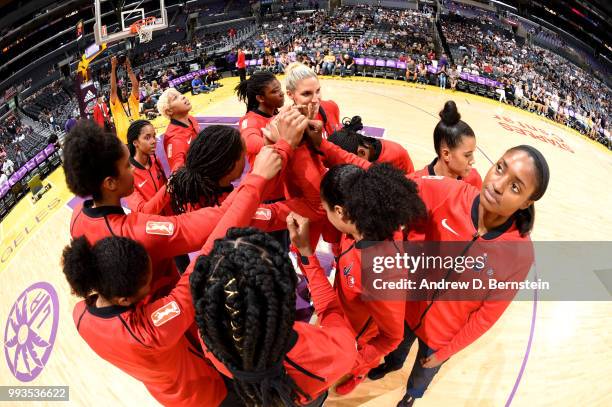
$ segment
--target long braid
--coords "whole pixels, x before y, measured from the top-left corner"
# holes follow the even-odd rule
[[[173,210],[177,213],[186,212],[190,204],[195,205],[199,204],[205,207],[218,205],[223,191],[219,184],[220,180],[232,171],[244,152],[243,146],[240,134],[237,130],[229,126],[214,125],[203,129],[190,146],[184,166],[175,171],[169,182],[169,189],[171,193],[171,202]]]
[[[195,318],[201,335],[209,351],[232,372],[237,393],[247,406],[295,406],[298,395],[303,393],[291,378],[287,375],[282,363],[294,340],[293,326],[294,322],[297,279],[290,260],[278,242],[268,235],[252,228],[233,228],[227,231],[226,238],[217,240],[210,255],[199,257],[190,280],[196,313]]]

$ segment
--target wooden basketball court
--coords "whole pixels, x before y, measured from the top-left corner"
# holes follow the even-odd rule
[[[541,117],[477,96],[385,80],[356,78],[352,80],[321,79],[323,97],[338,102],[342,116],[361,115],[365,125],[385,128],[384,137],[400,142],[408,149],[416,168],[422,168],[434,158],[432,132],[438,120],[437,114],[446,100],[454,99],[463,118],[476,132],[479,150],[476,154],[476,167],[483,176],[491,165],[507,148],[520,144],[532,144],[544,154],[550,164],[551,178],[547,194],[538,204],[533,240],[586,241],[611,240],[612,221],[609,208],[612,171],[612,153],[575,132]],[[65,186],[60,168],[46,180],[53,187],[38,203],[32,204],[29,196],[22,200],[0,226],[0,321],[3,331],[4,362],[0,362],[0,385],[70,386],[70,403],[47,403],[83,406],[132,405],[147,406],[156,404],[141,384],[95,355],[77,334],[72,317],[73,297],[60,269],[60,251],[69,241],[69,222],[72,210],[66,205],[72,196]],[[612,367],[609,356],[612,351],[612,302],[548,302],[524,301],[513,303],[495,326],[475,343],[452,358],[445,364],[418,406],[526,406],[573,405],[612,406]],[[401,397],[415,354],[414,347],[404,368],[377,382],[366,381],[351,394],[341,398],[331,394],[326,406],[394,406]],[[245,106],[232,94],[237,78],[222,80],[225,86],[209,95],[191,96],[195,116],[242,116]],[[162,133],[167,123],[158,118],[154,125]],[[19,406],[47,404],[16,402]]]

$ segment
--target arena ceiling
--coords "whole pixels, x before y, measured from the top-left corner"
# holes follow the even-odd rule
[[[556,0],[552,1],[546,0],[500,0],[500,2],[512,5],[518,9],[520,15],[538,22],[545,21],[573,35],[592,47],[597,51],[612,56],[612,23],[611,19],[612,11],[612,2],[608,0]]]

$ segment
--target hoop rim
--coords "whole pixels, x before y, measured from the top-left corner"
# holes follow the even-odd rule
[[[130,31],[132,34],[136,34],[140,32],[141,31],[143,27],[150,26],[155,24],[157,19],[157,18],[152,16],[144,19],[139,20],[135,22],[130,25]]]

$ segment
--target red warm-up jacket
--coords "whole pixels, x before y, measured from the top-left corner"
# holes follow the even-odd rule
[[[262,129],[266,127],[274,117],[257,109],[248,112],[242,117],[239,123],[239,127],[241,135],[245,143],[246,149],[246,158],[252,170],[255,158],[261,149],[265,144]],[[277,177],[270,182],[267,191],[264,195],[264,201],[272,201],[280,199],[284,199],[283,181],[282,177]]]
[[[149,157],[149,168],[147,168],[134,159],[134,157],[130,157],[130,162],[133,166],[134,188],[134,192],[126,198],[127,204],[129,209],[134,212],[140,212],[154,214],[159,214],[168,216],[172,214],[169,204],[169,195],[166,191],[166,186],[167,180],[165,174],[161,165],[155,156]]]
[[[396,142],[382,139],[380,140],[381,144],[380,154],[375,158],[374,162],[381,163],[388,162],[406,174],[411,174],[414,170],[414,166],[406,149]]]
[[[315,326],[302,322],[294,322],[292,337],[292,343],[289,347],[283,364],[288,376],[292,378],[296,384],[308,397],[301,395],[296,401],[300,404],[307,404],[310,400],[314,400],[333,385],[353,368],[357,355],[355,335],[348,325],[337,297],[315,255],[308,257],[302,257],[301,268],[306,274],[315,310],[319,319],[319,325]],[[205,345],[200,337],[205,356],[213,363],[217,370],[228,377],[232,377],[231,373],[214,355]]]
[[[204,244],[207,238],[225,212],[230,206],[241,188],[239,187],[225,200],[224,204],[219,207],[204,208],[196,211],[176,216],[163,216],[132,212],[128,216],[120,206],[113,206],[93,207],[93,200],[85,201],[73,211],[70,233],[73,238],[85,236],[92,245],[104,237],[115,236],[128,237],[139,242],[144,246],[152,260],[153,268],[153,277],[151,289],[151,294],[154,298],[161,295],[167,295],[176,284],[179,278],[179,274],[173,261],[174,257],[196,251]],[[265,188],[265,182],[261,177],[249,174],[241,184],[242,188]]]
[[[205,359],[202,353],[193,346],[184,335],[193,323],[195,312],[189,286],[189,278],[194,268],[194,260],[169,295],[148,303],[143,301],[129,307],[113,306],[96,308],[96,295],[78,303],[73,310],[73,318],[79,334],[98,355],[143,383],[151,394],[164,406],[218,406],[226,396],[225,384],[219,375]],[[266,181],[253,175],[236,192],[236,199],[217,224],[202,250],[208,252],[216,237],[221,237],[229,227],[240,224],[240,218],[246,216],[248,220],[259,204]],[[256,177],[258,182],[251,182]]]
[[[526,278],[534,260],[533,249],[529,235],[521,236],[512,216],[505,223],[481,236],[478,235],[478,215],[480,200],[480,190],[464,182],[440,176],[421,176],[414,179],[418,186],[420,195],[427,207],[428,217],[424,233],[424,240],[428,242],[456,242],[485,250],[488,258],[485,268],[497,279],[503,281],[522,281]],[[511,302],[514,292],[505,290],[496,292],[485,292],[482,298],[459,301],[448,300],[437,301],[410,301],[406,303],[406,322],[427,345],[436,351],[438,360],[445,360],[473,342],[493,326]],[[408,240],[413,240],[410,234]]]
[[[481,177],[476,169],[472,168],[468,176],[464,178],[460,177],[457,179],[472,185],[479,190],[482,189],[482,181]],[[434,169],[434,167],[438,159],[437,156],[433,161],[422,169],[414,172],[411,178],[417,178],[423,176],[436,176]]]
[[[190,144],[198,135],[200,131],[199,125],[195,118],[188,115],[189,125],[186,124],[174,119],[171,120],[164,135],[164,149],[167,157],[171,172],[173,172],[184,164]]]

